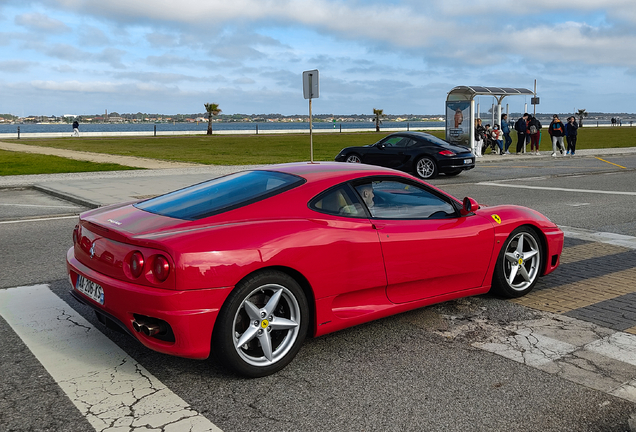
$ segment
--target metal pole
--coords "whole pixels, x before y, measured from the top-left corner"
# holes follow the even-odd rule
[[[17,139],[20,139],[20,126],[18,126],[17,129]]]
[[[536,98],[536,87],[537,83],[535,78],[534,83],[534,92],[533,97]],[[533,116],[536,116],[536,104],[533,104]]]
[[[309,121],[310,143],[310,162],[314,164],[313,157],[313,133],[312,112],[312,100],[313,99],[309,98]],[[311,76],[310,78],[310,89],[311,87]]]
[[[154,125],[154,137],[156,137],[156,125]]]
[[[256,133],[258,136],[258,124],[256,124]]]

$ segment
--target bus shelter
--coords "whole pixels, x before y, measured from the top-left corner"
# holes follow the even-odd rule
[[[474,149],[475,107],[475,102],[474,98],[477,96],[492,96],[497,100],[496,119],[501,119],[501,104],[503,99],[507,96],[516,95],[535,96],[534,92],[528,89],[522,88],[494,87],[472,86],[458,86],[449,91],[446,102],[446,140],[451,143],[465,146],[471,149]]]

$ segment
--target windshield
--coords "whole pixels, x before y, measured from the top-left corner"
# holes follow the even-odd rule
[[[305,179],[289,174],[270,171],[246,171],[229,175],[192,186],[135,204],[136,208],[153,213],[174,218],[189,220],[195,220],[207,217],[237,208],[272,196],[295,187],[303,183]]]

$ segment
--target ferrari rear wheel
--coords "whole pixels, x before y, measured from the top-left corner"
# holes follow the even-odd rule
[[[307,332],[309,319],[308,304],[302,289],[292,277],[284,273],[276,271],[264,271],[253,276],[239,284],[227,299],[218,316],[213,335],[213,349],[218,359],[229,369],[241,375],[249,377],[260,377],[270,375],[284,368],[294,358],[303,342]]]
[[[436,164],[434,160],[427,156],[423,156],[416,162],[415,167],[415,172],[420,178],[425,179],[431,179],[436,177],[438,173],[438,169]]]
[[[346,162],[351,163],[361,163],[361,159],[359,155],[354,153],[350,154],[349,154],[346,159]]]
[[[540,274],[543,258],[543,254],[538,236],[535,231],[527,227],[520,227],[513,231],[506,241],[498,257],[493,276],[493,286],[501,295],[511,298],[523,296],[530,292],[534,287]]]

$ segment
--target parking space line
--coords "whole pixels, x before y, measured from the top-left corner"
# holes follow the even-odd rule
[[[487,186],[493,186],[513,188],[522,189],[545,190],[578,193],[604,194],[615,195],[623,195],[636,196],[636,192],[626,191],[608,191],[600,190],[578,189],[567,188],[549,187],[533,186],[518,184],[508,184],[493,182],[480,182],[474,184],[478,185]]]
[[[627,169],[626,167],[613,163],[599,157],[594,157],[597,159],[604,162],[618,167],[623,169]]]
[[[21,207],[25,207],[46,208],[61,208],[68,209],[83,208],[79,206],[57,205],[49,205],[29,204],[25,204],[5,203],[0,203],[0,206]]]
[[[179,431],[188,430],[221,432],[219,428],[191,407],[144,368],[51,291],[46,284],[0,290],[0,313],[75,405],[97,431],[114,430],[139,431],[146,430]]]
[[[77,219],[78,215],[76,214],[74,215],[65,216],[61,216],[46,218],[24,219],[15,220],[1,221],[0,220],[0,224],[11,224],[15,223],[36,222],[47,221],[56,220],[69,219],[73,218]]]

